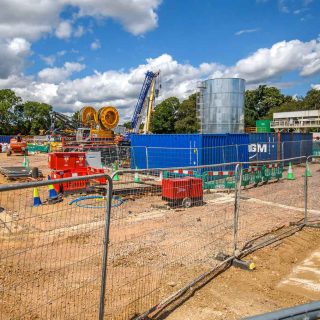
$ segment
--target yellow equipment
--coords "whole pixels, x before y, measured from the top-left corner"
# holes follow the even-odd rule
[[[80,119],[84,126],[89,127],[95,127],[98,121],[98,117],[97,112],[93,107],[89,106],[84,106],[80,111]]]
[[[119,121],[119,116],[118,112],[115,107],[110,106],[106,106],[101,108],[98,113],[98,117],[100,126],[106,130],[109,130],[114,129],[117,125]]]
[[[86,106],[80,110],[80,119],[83,124],[86,128],[79,128],[77,131],[77,140],[85,140],[98,138],[113,139],[113,133],[112,129],[116,127],[119,121],[119,114],[116,108],[109,106],[101,107],[97,113],[96,109],[90,106]]]

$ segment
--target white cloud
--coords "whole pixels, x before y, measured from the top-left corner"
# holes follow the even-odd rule
[[[312,84],[311,86],[313,89],[320,90],[320,84]]]
[[[29,42],[22,38],[13,38],[8,44],[8,46],[9,50],[13,52],[13,54],[18,55],[23,55],[27,54],[30,50],[31,45]]]
[[[0,15],[0,78],[5,78],[15,72],[18,73],[22,71],[25,63],[24,59],[31,53],[30,49],[31,43],[46,34],[54,34],[61,39],[67,39],[72,36],[79,37],[83,35],[85,31],[90,32],[90,26],[86,30],[80,25],[73,31],[73,24],[77,23],[78,18],[86,16],[90,16],[99,20],[112,18],[117,21],[128,31],[135,35],[140,35],[153,29],[157,26],[158,18],[156,12],[161,2],[161,0],[80,0],[32,0],[27,1],[15,0],[1,0]],[[78,12],[71,21],[61,20],[60,13],[68,6],[73,6]],[[53,57],[40,57],[51,67],[54,63]]]
[[[237,31],[237,32],[234,34],[238,36],[243,34],[246,33],[251,33],[259,31],[259,28],[254,28],[256,29],[245,29]]]
[[[164,99],[170,96],[176,96],[183,99],[197,90],[197,81],[211,78],[236,76],[245,78],[247,82],[247,88],[251,88],[263,83],[284,87],[292,86],[292,83],[279,82],[280,76],[292,71],[299,71],[301,76],[309,76],[320,72],[318,60],[320,55],[320,42],[315,40],[304,42],[297,40],[291,41],[283,41],[276,43],[271,48],[262,48],[245,58],[240,60],[233,66],[205,62],[195,67],[189,63],[181,63],[168,54],[163,54],[155,58],[150,58],[144,63],[126,71],[110,70],[103,72],[96,72],[81,78],[69,80],[70,75],[83,69],[84,65],[77,63],[66,63],[62,68],[47,68],[40,71],[37,79],[20,76],[11,76],[5,81],[0,81],[0,87],[11,87],[25,99],[36,99],[53,105],[56,110],[64,112],[72,112],[79,109],[85,105],[92,105],[98,108],[107,104],[116,106],[119,110],[122,120],[130,119],[147,70],[155,71],[161,70],[161,77],[162,88],[159,99]]]
[[[198,80],[212,77],[212,75],[222,75],[225,70],[224,66],[212,63],[204,63],[196,67],[187,63],[183,64],[179,63],[166,53],[156,58],[147,59],[146,63],[138,66],[126,72],[112,70],[100,73],[96,72],[89,76],[73,80],[65,80],[69,74],[66,70],[74,70],[78,71],[80,67],[75,65],[71,68],[66,65],[62,68],[48,68],[39,72],[39,77],[38,81],[27,79],[12,78],[5,83],[0,83],[0,87],[5,87],[9,84],[15,91],[25,99],[42,101],[53,105],[56,110],[64,112],[72,112],[80,109],[82,106],[90,104],[97,107],[107,104],[116,106],[119,109],[122,120],[130,119],[147,70],[161,70],[162,89],[160,98],[163,99],[170,96],[177,96],[180,98],[184,98],[196,90]]]
[[[59,19],[59,13],[62,9],[61,1],[44,0],[36,1],[6,0],[1,0],[0,21],[0,38],[9,38],[20,37],[32,40],[39,38],[44,33],[52,32],[52,27],[58,23]]]
[[[62,50],[57,52],[57,56],[61,57],[65,55],[67,52],[66,50]]]
[[[71,62],[66,62],[63,67],[59,68],[58,67],[52,68],[46,68],[41,70],[38,74],[39,79],[42,81],[49,83],[58,83],[65,80],[66,79],[72,75],[73,73],[82,71],[85,67],[85,65],[79,63]]]
[[[26,40],[22,38],[14,38],[11,40],[0,40],[0,78],[6,78],[14,74],[20,74],[25,66],[25,58],[31,54],[31,44]]]
[[[47,65],[52,66],[53,66],[56,60],[56,59],[55,55],[51,55],[47,56],[40,55],[41,60],[43,60]]]
[[[279,10],[284,13],[290,13],[289,6],[288,8],[287,0],[278,0],[278,2]]]
[[[162,0],[116,0],[118,1],[110,0],[64,0],[72,5],[76,6],[80,9],[79,16],[87,16],[87,15],[99,18],[103,18],[110,17],[120,22],[126,30],[135,35],[139,35],[144,33],[157,27],[158,19],[156,11]]]
[[[7,0],[1,0],[0,21],[0,38],[10,38],[19,37],[31,40],[39,39],[43,34],[49,33],[55,30],[58,37],[63,39],[68,38],[71,34],[71,25],[69,21],[60,21],[60,14],[66,6],[73,6],[80,11],[76,17],[87,16],[91,16],[98,19],[105,19],[110,18],[120,22],[126,30],[136,35],[142,34],[153,29],[157,26],[158,17],[156,11],[160,4],[161,0],[89,0],[41,0],[35,1]],[[73,35],[80,36],[83,31],[80,25]]]
[[[76,30],[74,32],[74,36],[76,37],[80,37],[85,33],[84,28],[84,27],[80,25],[81,26],[78,26]]]
[[[298,15],[309,9],[307,7],[314,1],[312,0],[277,0],[278,6],[280,12],[288,14],[291,13]],[[269,0],[256,0],[256,3],[265,3],[269,2]]]
[[[293,11],[293,14],[298,15],[305,12],[309,10],[309,8],[299,8],[301,9],[297,9]]]
[[[65,39],[70,38],[70,37],[72,33],[72,25],[67,21],[64,21],[60,22],[56,29],[55,34],[58,38],[63,39]]]
[[[309,76],[317,73],[320,69],[319,58],[320,60],[320,43],[316,40],[312,40],[308,42],[303,42],[299,40],[293,40],[291,41],[282,41],[275,44],[270,48],[263,48],[259,49],[254,53],[248,57],[237,62],[233,68],[230,68],[230,74],[243,77],[249,82],[255,83],[260,81],[264,81],[294,70],[300,71],[300,76]]]
[[[91,44],[90,46],[91,50],[96,50],[100,48],[101,48],[101,44],[99,39],[95,39]]]

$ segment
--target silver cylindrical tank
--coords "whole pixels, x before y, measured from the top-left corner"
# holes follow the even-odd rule
[[[245,79],[235,78],[215,78],[217,79],[212,79],[201,82],[199,86],[198,109],[201,126],[201,133],[239,133],[244,132],[244,105],[245,83]]]

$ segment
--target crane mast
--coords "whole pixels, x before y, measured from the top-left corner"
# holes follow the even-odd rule
[[[148,133],[150,128],[150,123],[152,111],[152,107],[155,97],[155,90],[156,80],[159,75],[160,71],[156,72],[148,71],[146,74],[144,82],[140,92],[133,116],[131,122],[131,126],[134,133],[139,133],[139,128],[142,122],[143,118],[146,112],[146,122],[144,126],[144,133]],[[147,100],[148,93],[150,93],[148,98]]]

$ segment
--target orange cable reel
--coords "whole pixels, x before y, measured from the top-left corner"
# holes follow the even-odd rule
[[[84,106],[80,111],[80,117],[81,121],[85,127],[86,126],[94,127],[99,123],[98,120],[98,114],[95,108],[94,108],[90,106]]]
[[[117,125],[120,119],[119,114],[116,108],[112,106],[106,106],[101,108],[100,108],[98,112],[98,120],[100,124],[101,127],[105,129],[110,129],[108,130],[114,129]]]

